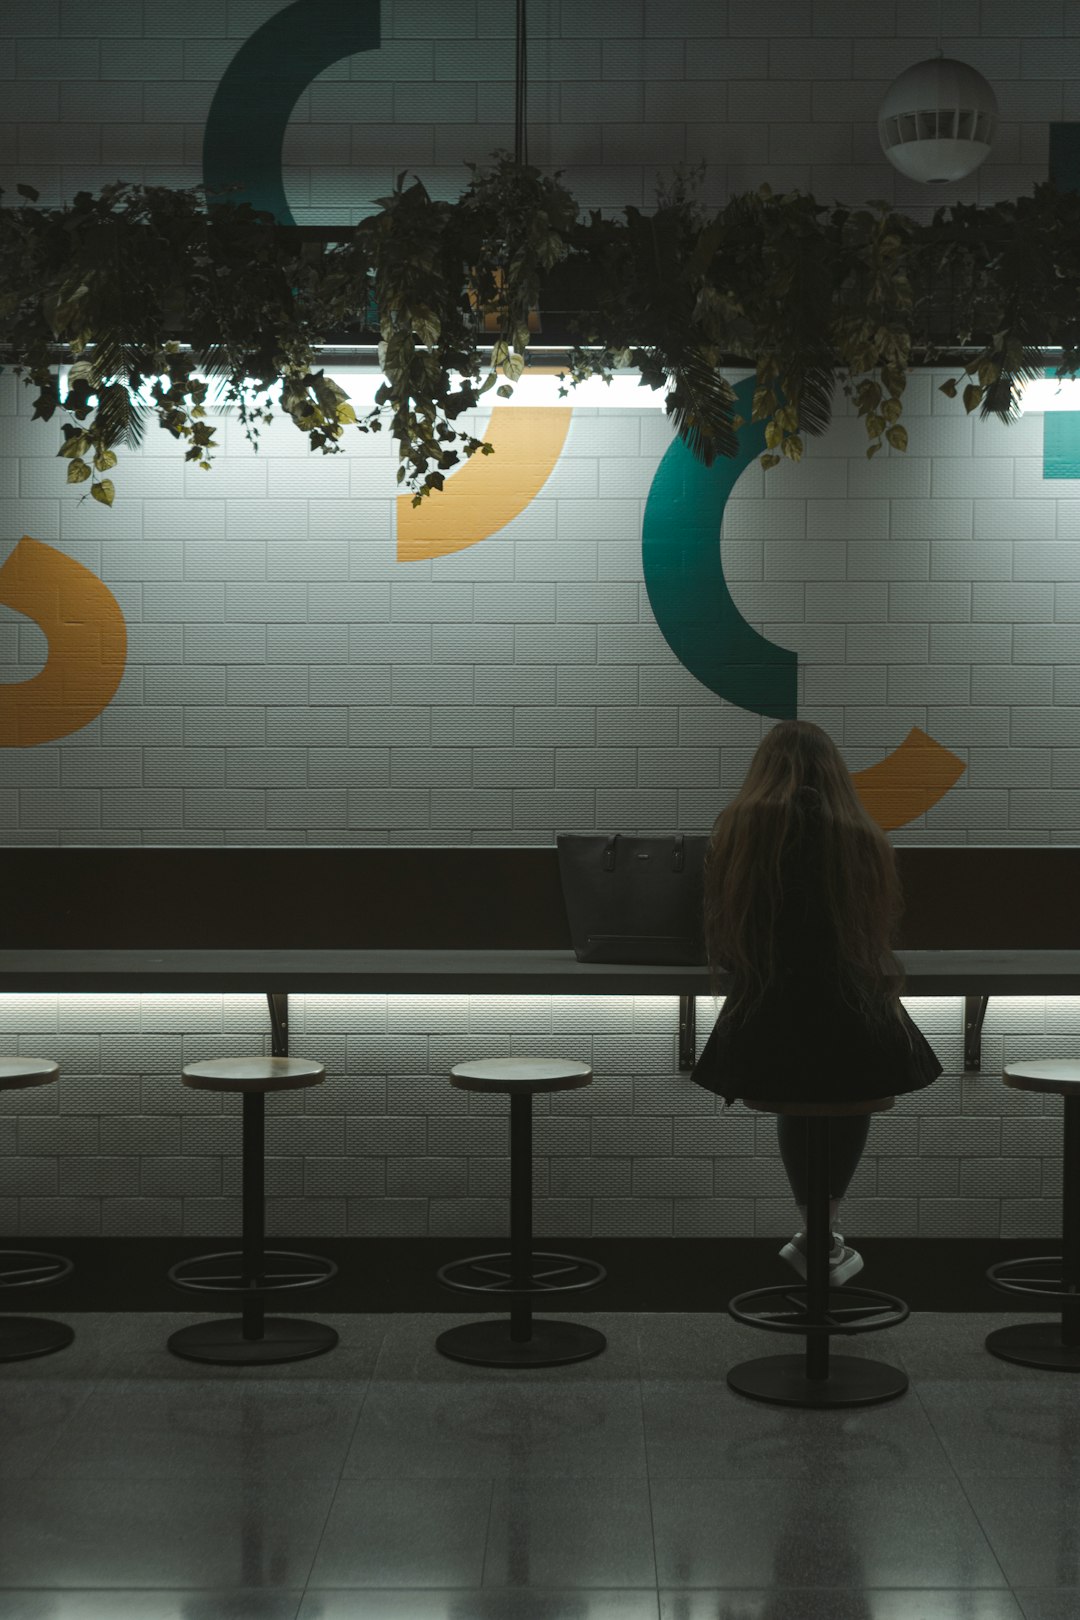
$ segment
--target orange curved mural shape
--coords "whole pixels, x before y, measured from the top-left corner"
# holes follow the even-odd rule
[[[477,452],[439,491],[414,507],[411,496],[397,497],[397,561],[415,561],[447,555],[469,547],[499,531],[531,503],[553,471],[564,446],[572,414],[571,407],[493,407],[485,436],[495,449],[490,457]]]
[[[918,727],[913,727],[899,747],[874,765],[852,774],[857,793],[868,814],[886,831],[901,827],[927,811],[952,788],[966,769],[964,762]]]
[[[0,570],[0,602],[36,622],[48,640],[48,658],[42,671],[22,682],[0,683],[0,747],[27,747],[53,741],[85,726],[109,704],[119,685],[126,663],[127,639],[125,619],[115,597],[94,573],[56,549],[24,535]]]

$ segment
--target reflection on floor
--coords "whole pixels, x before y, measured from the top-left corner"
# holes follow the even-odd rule
[[[470,1368],[439,1358],[431,1344],[451,1316],[336,1316],[340,1349],[318,1360],[250,1371],[200,1367],[170,1358],[163,1343],[182,1315],[77,1315],[75,1346],[44,1360],[0,1367],[0,1620],[1077,1620],[1080,1599],[1080,1379],[1009,1366],[984,1352],[984,1333],[1021,1317],[917,1314],[890,1332],[843,1347],[905,1366],[912,1386],[897,1402],[861,1410],[805,1412],[760,1405],[729,1391],[725,1368],[776,1346],[723,1315],[577,1314],[609,1335],[606,1355],[575,1367],[522,1374]]]

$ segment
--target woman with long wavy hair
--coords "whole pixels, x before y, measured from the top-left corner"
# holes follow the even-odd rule
[[[930,1084],[942,1073],[940,1062],[900,1002],[903,972],[890,946],[902,901],[893,848],[862,807],[838,749],[821,727],[794,719],[772,727],[754,755],[742,787],[714,824],[705,871],[705,936],[713,974],[729,976],[728,995],[692,1078],[730,1103],[738,1097],[777,1102],[856,1102],[917,1090]],[[866,1144],[870,1116],[862,1114],[830,1118],[831,1225]],[[780,1153],[806,1228],[806,1119],[777,1115]],[[830,1266],[834,1282],[845,1282],[863,1266],[861,1258],[834,1229]],[[799,1231],[780,1253],[805,1276],[805,1235]]]

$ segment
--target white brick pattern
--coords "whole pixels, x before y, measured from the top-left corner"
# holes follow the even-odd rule
[[[128,456],[139,490],[117,473],[122,496],[89,542],[68,537],[61,515],[81,511],[77,493],[56,482],[51,429],[28,422],[26,394],[0,389],[0,451],[12,451],[2,553],[24,528],[101,573],[129,618],[129,665],[120,692],[98,721],[56,744],[0,757],[0,843],[547,842],[566,828],[706,828],[741,779],[763,721],[718,699],[679,665],[653,620],[640,569],[641,500],[605,498],[605,478],[622,491],[638,476],[645,490],[670,437],[653,413],[577,410],[561,468],[594,493],[547,500],[569,539],[532,538],[531,508],[498,535],[436,563],[397,564],[391,528],[367,530],[369,502],[338,499],[341,472],[392,471],[392,445],[355,440],[342,458],[259,459],[271,493],[251,493],[251,453],[241,441],[202,479],[195,504],[168,495],[168,458]],[[746,619],[800,656],[800,712],[827,725],[855,769],[875,762],[917,724],[963,758],[968,770],[945,800],[895,835],[898,842],[1070,843],[1079,829],[1080,673],[1080,590],[1068,537],[1072,482],[1041,479],[1041,441],[1025,417],[1011,438],[995,423],[969,423],[933,389],[937,375],[916,377],[908,400],[912,433],[925,430],[937,487],[983,491],[982,465],[992,473],[994,499],[930,495],[916,456],[864,460],[859,425],[843,412],[799,468],[747,469],[727,510],[721,546],[732,596]],[[40,669],[47,647],[37,628],[0,607],[0,659],[6,679],[26,679]],[[337,507],[354,510],[353,542],[317,538]],[[275,499],[278,467],[304,498]]]
[[[393,539],[394,459],[388,438],[354,438],[345,457],[309,457],[303,438],[279,419],[252,456],[234,420],[212,474],[184,465],[167,435],[155,430],[117,472],[118,504],[108,513],[58,481],[53,430],[27,421],[25,391],[0,376],[0,551],[24,532],[59,546],[105,578],[130,622],[130,670],[102,720],[37,759],[0,759],[0,842],[25,843],[546,842],[560,825],[707,823],[745,767],[743,721],[680,669],[653,623],[640,582],[641,506],[668,435],[656,414],[577,411],[563,458],[538,500],[495,539],[433,563],[397,564]],[[969,769],[942,812],[897,834],[908,842],[1072,842],[1080,809],[1053,757],[1076,749],[1080,662],[1074,647],[1080,481],[1042,479],[1042,422],[975,423],[918,375],[906,393],[910,453],[864,461],[862,425],[843,414],[800,467],[746,472],[729,507],[723,542],[728,579],[746,617],[800,655],[802,711],[827,721],[844,748],[884,751],[918,723],[965,757]],[[531,157],[562,169],[585,207],[651,206],[656,168],[703,160],[706,203],[764,182],[850,200],[883,197],[923,219],[940,203],[1020,195],[1045,176],[1047,119],[1076,118],[1077,37],[1071,4],[947,3],[942,44],[991,78],[1002,114],[990,159],[967,181],[929,191],[900,177],[881,155],[873,123],[886,82],[933,48],[938,18],[928,4],[785,0],[766,11],[743,0],[580,0],[536,7],[530,17]],[[175,185],[199,180],[202,127],[218,81],[237,48],[280,4],[102,0],[91,18],[59,0],[44,0],[9,17],[0,185],[34,184],[47,204],[118,177]],[[436,196],[455,195],[472,160],[509,143],[513,101],[512,22],[492,0],[383,0],[382,48],[337,62],[299,98],[284,144],[286,193],[299,223],[346,223],[362,216],[400,168],[413,166]],[[45,652],[41,635],[0,609],[0,665],[7,679],[32,675]],[[1008,756],[1044,749],[1052,780],[1035,781]],[[693,739],[686,714],[701,706],[711,734]],[[684,751],[663,793],[664,750]],[[366,756],[326,761],[320,748]]]
[[[455,1061],[516,1051],[579,1058],[595,1067],[592,1086],[534,1100],[536,1232],[565,1235],[781,1235],[795,1216],[771,1120],[738,1104],[729,1110],[676,1069],[676,1000],[667,997],[327,996],[290,997],[292,1050],[327,1065],[325,1085],[268,1099],[266,1137],[269,1229],[288,1234],[487,1235],[506,1230],[508,1190],[508,1119],[505,1098],[464,1093],[450,1086],[447,1071]],[[144,1235],[233,1232],[239,1215],[241,1117],[237,1098],[186,1089],[178,1076],[182,1062],[269,1049],[265,1002],[258,995],[2,996],[0,1046],[55,1057],[64,1066],[59,1087],[0,1093],[0,1207],[13,1209],[12,1233]],[[960,1075],[961,1000],[918,996],[907,1003],[947,1067],[942,1079],[872,1122],[869,1143],[844,1205],[845,1230],[870,1236],[1053,1236],[1059,1228],[1062,1131],[1059,1099],[1002,1087],[999,1066],[1006,1057],[1075,1055],[1080,1047],[1080,998],[992,998],[985,1026],[983,1073]],[[699,1037],[711,1026],[714,1003],[698,999]]]
[[[480,546],[430,562],[396,562],[390,439],[353,436],[343,457],[310,457],[303,437],[278,420],[255,457],[232,421],[212,473],[185,467],[174,443],[156,429],[116,470],[117,504],[107,512],[61,482],[56,429],[30,422],[27,390],[0,374],[0,563],[22,533],[56,546],[104,578],[128,619],[129,663],[118,697],[98,720],[60,743],[0,754],[0,845],[540,843],[569,827],[704,829],[739,783],[766,721],[717,699],[679,666],[653,620],[640,568],[642,505],[670,434],[658,413],[576,409],[562,460],[534,505]],[[863,429],[840,401],[835,426],[798,467],[745,471],[726,512],[721,557],[739,610],[800,659],[800,713],[829,727],[854,769],[871,764],[920,724],[968,767],[947,798],[895,836],[902,843],[1074,844],[1080,829],[1080,481],[1043,479],[1041,420],[974,422],[918,373],[904,396],[910,451],[865,461]],[[792,1217],[769,1121],[717,1107],[674,1069],[674,1009],[620,998],[296,997],[293,1045],[329,1063],[327,1085],[272,1103],[268,1134],[271,1227],[298,1233],[489,1233],[505,1223],[505,1127],[499,1099],[463,1097],[443,1077],[457,1058],[537,1048],[593,1059],[594,1085],[537,1102],[538,1233],[784,1234]],[[553,0],[530,9],[531,158],[562,169],[585,207],[651,206],[656,168],[705,159],[704,202],[765,183],[853,201],[882,196],[924,220],[943,202],[1021,195],[1046,174],[1046,120],[1079,117],[1080,36],[1071,3],[944,0],[942,45],[992,78],[1002,115],[992,154],[969,181],[929,191],[901,178],[881,157],[873,122],[886,83],[935,48],[936,5],[805,0]],[[266,1017],[257,997],[0,997],[0,1043],[59,1058],[59,1087],[0,1096],[0,1217],[27,1234],[221,1232],[238,1226],[238,1109],[179,1085],[180,1063],[264,1044]],[[188,185],[201,179],[201,129],[224,66],[281,0],[102,0],[91,16],[62,0],[38,0],[6,17],[0,185],[34,184],[47,204],[117,179]],[[495,0],[383,0],[382,50],[337,63],[301,96],[285,139],[285,187],[299,223],[352,223],[403,167],[415,167],[436,197],[458,193],[465,168],[512,138],[512,18]],[[917,1007],[949,1074],[878,1121],[844,1217],[852,1230],[893,1234],[1041,1236],[1056,1232],[1061,1130],[1055,1101],[1002,1088],[993,1069],[1013,1057],[1075,1055],[1080,1029],[1076,998],[991,1001],[981,1077],[960,1076],[959,1004],[921,1000]],[[0,679],[28,679],[46,656],[42,633],[0,606]]]

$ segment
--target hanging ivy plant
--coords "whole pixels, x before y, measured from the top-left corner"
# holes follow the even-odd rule
[[[36,418],[62,417],[67,478],[111,505],[118,452],[137,444],[151,416],[183,445],[185,458],[209,469],[217,446],[208,404],[236,409],[256,449],[261,427],[280,409],[322,453],[336,453],[347,430],[392,432],[400,449],[399,479],[420,501],[464,457],[492,449],[459,422],[490,389],[505,398],[522,376],[538,321],[561,321],[567,337],[566,391],[586,376],[639,366],[644,385],[661,388],[676,430],[703,460],[735,453],[741,420],[724,370],[743,365],[756,373],[752,418],[765,423],[765,467],[803,456],[806,436],[825,432],[839,384],[867,426],[867,454],[906,447],[902,397],[912,363],[958,363],[944,388],[968,409],[1012,419],[1018,384],[1041,372],[1051,347],[1058,376],[1074,376],[1080,366],[1080,196],[1038,185],[1032,196],[987,207],[952,205],[923,225],[883,204],[830,208],[803,194],[745,193],[708,216],[695,199],[693,176],[678,175],[650,213],[627,207],[619,217],[585,216],[560,180],[498,154],[453,203],[432,199],[419,181],[403,176],[377,212],[336,241],[314,240],[244,206],[206,206],[201,191],[115,184],[61,208],[41,208],[32,189],[20,186],[23,202],[0,207],[0,359],[33,387]],[[359,415],[342,388],[323,373],[318,356],[325,345],[376,341],[384,378],[374,408]]]

